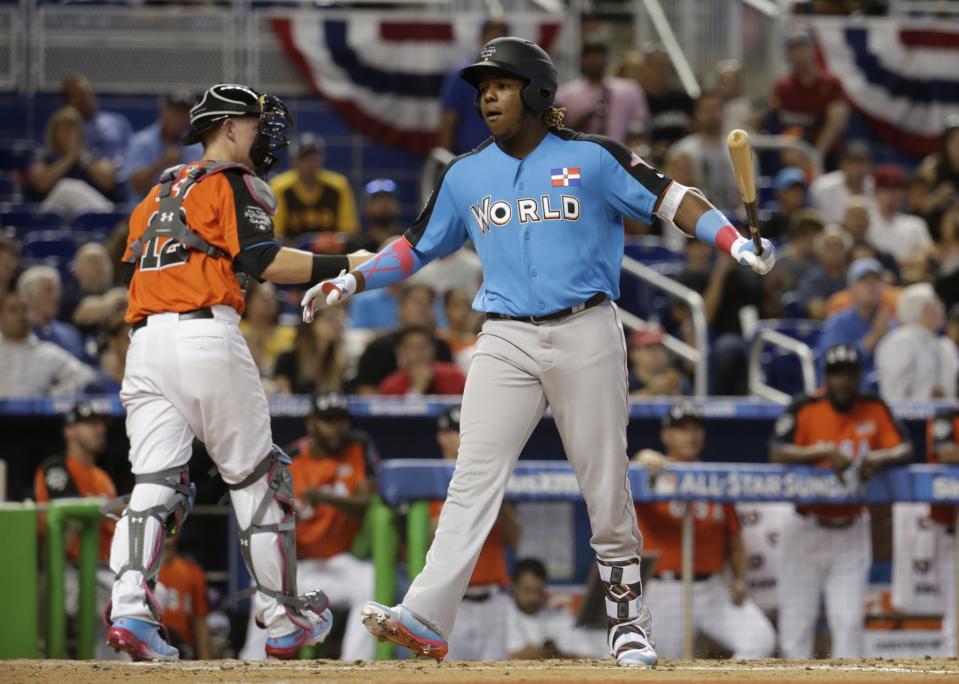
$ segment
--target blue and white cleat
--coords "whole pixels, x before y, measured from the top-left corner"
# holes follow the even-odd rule
[[[106,644],[118,652],[126,652],[135,661],[175,661],[179,659],[179,653],[177,649],[165,641],[161,634],[161,626],[145,620],[129,617],[119,617],[113,621],[108,631]]]
[[[430,627],[414,616],[403,606],[391,607],[374,602],[367,602],[361,612],[363,624],[373,636],[380,640],[386,640],[408,649],[415,655],[433,657],[438,663],[448,654],[448,642]]]
[[[285,660],[294,658],[299,648],[325,641],[333,626],[332,612],[327,608],[320,614],[318,622],[314,624],[312,629],[298,628],[289,634],[278,637],[272,637],[267,639],[265,650],[268,657]]]
[[[612,654],[620,667],[651,667],[657,664],[658,658],[651,639],[646,630],[637,622],[617,625],[610,628],[610,646]]]

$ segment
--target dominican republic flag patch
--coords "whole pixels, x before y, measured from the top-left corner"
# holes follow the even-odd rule
[[[581,186],[581,175],[579,167],[564,167],[551,169],[551,175],[552,187]]]

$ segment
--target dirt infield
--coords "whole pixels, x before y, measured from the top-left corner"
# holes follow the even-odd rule
[[[0,682],[10,684],[127,682],[137,684],[151,682],[230,683],[308,681],[320,684],[339,682],[461,684],[489,682],[522,682],[526,684],[545,684],[551,682],[589,682],[654,684],[681,682],[705,682],[774,681],[780,684],[798,683],[904,681],[959,682],[959,660],[951,658],[920,660],[863,660],[788,662],[771,660],[747,663],[740,661],[669,661],[651,670],[625,670],[617,668],[609,661],[586,660],[566,661],[529,661],[473,663],[453,662],[437,665],[431,662],[387,661],[350,664],[338,661],[244,662],[234,660],[161,664],[141,664],[98,661],[0,661]]]

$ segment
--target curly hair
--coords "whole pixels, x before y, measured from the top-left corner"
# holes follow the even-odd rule
[[[563,128],[564,126],[565,115],[567,110],[563,107],[551,106],[541,114],[541,118],[547,127],[548,130],[557,130]]]

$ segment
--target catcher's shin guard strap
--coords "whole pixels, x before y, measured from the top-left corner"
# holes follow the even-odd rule
[[[189,481],[189,468],[185,465],[153,473],[137,474],[135,480],[136,485],[148,484],[159,485],[174,490],[174,495],[169,501],[143,510],[135,510],[128,506],[123,516],[127,521],[128,560],[116,573],[117,580],[128,571],[140,572],[143,577],[147,601],[153,615],[159,620],[159,607],[150,590],[159,571],[162,549],[167,535],[174,536],[178,533],[192,508],[196,490],[194,484]],[[158,530],[154,539],[147,540],[147,522],[150,517],[158,521]],[[148,560],[144,561],[144,555],[148,542],[152,544]],[[105,508],[110,508],[116,503],[111,501]]]
[[[259,503],[252,517],[250,525],[239,532],[240,549],[256,588],[239,593],[242,598],[258,591],[274,599],[285,607],[288,616],[294,624],[308,628],[312,626],[306,616],[307,612],[322,613],[328,606],[327,597],[321,592],[311,592],[302,596],[297,595],[296,568],[295,515],[292,478],[289,471],[290,459],[280,448],[274,445],[270,453],[257,465],[249,476],[239,483],[227,485],[233,491],[248,487],[265,477],[270,491]],[[275,534],[278,538],[283,563],[282,574],[282,587],[278,590],[265,587],[256,574],[252,554],[252,535],[265,533]],[[283,515],[279,522],[268,524],[263,522],[274,500],[278,503]]]
[[[642,586],[640,568],[640,560],[638,556],[617,559],[597,559],[598,566],[606,601],[607,614],[611,622],[625,622],[639,617],[643,609]]]

